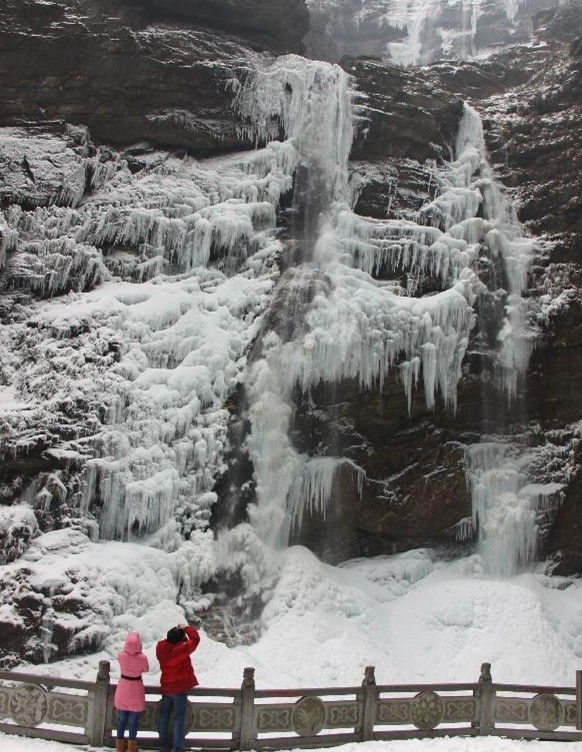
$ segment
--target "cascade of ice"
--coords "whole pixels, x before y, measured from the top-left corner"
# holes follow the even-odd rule
[[[525,372],[535,343],[536,331],[527,321],[527,302],[523,295],[527,285],[528,271],[533,258],[534,240],[525,237],[512,203],[506,199],[494,177],[487,160],[481,118],[473,108],[466,104],[460,124],[456,144],[456,154],[465,164],[471,185],[479,188],[483,196],[482,211],[484,222],[481,228],[483,240],[490,249],[493,256],[500,255],[503,260],[507,291],[504,322],[499,335],[498,378],[510,401],[516,397],[518,385]]]
[[[524,237],[513,207],[501,191],[487,162],[481,118],[470,106],[466,105],[458,134],[456,146],[457,155],[465,155],[468,176],[479,186],[483,196],[482,241],[487,244],[492,254],[502,257],[507,290],[505,315],[498,337],[499,343],[496,366],[499,383],[510,401],[516,399],[518,386],[525,373],[537,332],[527,323],[527,302],[523,296],[533,252],[533,241]],[[525,474],[527,463],[517,447],[510,447],[506,443],[485,442],[468,447],[466,456],[467,478],[472,497],[474,529],[478,530],[479,547],[488,571],[494,575],[509,576],[533,560],[537,542],[536,512],[540,502],[538,493],[532,493]]]
[[[519,567],[531,561],[535,553],[537,534],[535,511],[531,508],[530,499],[527,495],[520,495],[520,490],[526,483],[526,477],[518,460],[509,454],[509,447],[503,443],[485,442],[467,447],[467,478],[473,501],[473,525],[478,530],[480,551],[489,572],[494,575],[505,576],[514,574]]]
[[[294,55],[286,55],[270,61],[250,72],[236,99],[236,105],[240,113],[251,121],[249,128],[256,141],[274,141],[282,135],[291,141],[301,160],[310,166],[313,179],[318,179],[317,188],[323,187],[327,193],[326,200],[345,200],[347,193],[347,163],[353,136],[353,93],[350,88],[350,78],[341,67],[308,60]]]
[[[437,0],[382,0],[385,10],[385,17],[389,25],[398,29],[406,30],[406,38],[386,43],[386,50],[391,60],[396,64],[407,66],[428,64],[444,54],[463,59],[472,59],[479,53],[475,49],[475,40],[480,19],[491,10],[491,5],[478,0],[451,0],[445,4],[448,12],[446,18],[443,13],[443,4]],[[514,22],[522,0],[502,0],[494,10],[504,13],[508,22]]]
[[[353,99],[349,77],[339,66],[307,60],[298,56],[288,55],[267,62],[249,74],[237,97],[237,108],[250,123],[249,127],[257,142],[284,137],[296,152],[296,163],[294,203],[295,220],[291,230],[291,242],[300,250],[293,257],[302,266],[288,269],[282,278],[266,321],[262,350],[250,365],[246,381],[252,430],[247,444],[255,470],[258,503],[249,510],[250,520],[263,541],[274,547],[286,544],[291,527],[301,505],[288,503],[291,496],[301,494],[297,489],[305,489],[306,495],[321,494],[321,483],[303,483],[303,476],[310,477],[311,462],[295,451],[289,437],[289,427],[292,414],[291,392],[296,380],[294,373],[286,377],[284,352],[291,352],[307,331],[307,312],[314,299],[329,294],[331,281],[321,271],[327,258],[326,243],[320,239],[329,233],[328,218],[332,202],[346,200],[348,193],[348,159],[353,136]],[[329,489],[334,470],[326,474]]]
[[[495,576],[510,576],[529,564],[534,559],[538,538],[538,513],[556,508],[556,497],[562,488],[561,484],[527,484],[527,467],[531,457],[516,447],[502,441],[491,440],[467,447],[466,455],[467,480],[473,501],[473,526],[479,531],[479,549],[488,572]]]
[[[49,607],[45,612],[41,620],[41,624],[39,629],[41,641],[43,660],[44,663],[49,663],[52,655],[58,651],[58,647],[53,642],[55,619],[53,610]],[[50,589],[52,592],[53,588]]]
[[[294,225],[291,231],[302,261],[310,261],[316,241],[332,201],[346,200],[348,193],[348,158],[353,136],[353,93],[350,88],[350,77],[339,66],[310,61],[295,55],[287,55],[265,63],[250,74],[238,93],[236,103],[239,112],[247,119],[252,136],[259,142],[285,137],[296,153],[297,168],[295,174]]]
[[[329,221],[322,228],[313,257],[318,264],[319,285],[314,285],[312,266],[290,276],[280,309],[292,312],[292,329],[274,326],[264,340],[262,357],[253,364],[248,377],[252,429],[249,447],[256,472],[258,504],[251,511],[251,520],[264,539],[275,545],[284,544],[294,521],[299,525],[305,508],[325,513],[338,463],[337,457],[309,458],[297,453],[288,435],[292,417],[291,392],[296,387],[306,390],[323,381],[340,383],[345,378],[358,379],[363,389],[381,385],[391,367],[398,367],[410,407],[412,391],[422,383],[427,407],[433,407],[437,393],[453,408],[469,333],[474,321],[473,303],[478,290],[483,287],[471,269],[484,249],[502,259],[507,289],[507,303],[497,356],[498,383],[511,400],[516,397],[518,383],[527,366],[536,333],[526,326],[526,305],[523,297],[533,244],[524,237],[512,207],[496,183],[486,157],[482,126],[478,114],[467,105],[459,127],[455,160],[438,174],[439,193],[419,212],[419,224],[400,220],[375,220],[355,215],[344,201],[332,201]],[[531,495],[520,490],[527,480],[509,469],[504,452],[483,452],[478,448],[468,450],[468,478],[474,497],[474,525],[479,521],[484,559],[497,562],[493,571],[507,573],[529,560],[535,551],[535,517]],[[379,270],[410,271],[409,279],[421,279],[427,274],[439,280],[442,290],[428,297],[416,297],[414,284],[404,290],[394,283],[380,283],[370,276]],[[292,285],[312,285],[298,308]]]
[[[251,362],[246,380],[251,430],[247,445],[255,470],[258,503],[248,513],[261,538],[273,545],[285,544],[293,522],[299,522],[305,508],[324,512],[331,491],[334,475],[341,462],[332,457],[306,457],[295,450],[288,434],[293,412],[291,395],[296,386],[305,391],[321,382],[339,383],[345,379],[357,379],[363,388],[381,386],[391,368],[398,367],[410,405],[412,391],[422,380],[427,406],[432,408],[437,394],[453,409],[456,404],[456,389],[473,319],[472,305],[478,283],[470,265],[477,252],[477,233],[471,225],[483,199],[478,188],[469,184],[464,154],[443,189],[440,201],[430,205],[419,223],[396,221],[376,221],[354,215],[346,202],[345,179],[353,115],[347,77],[335,67],[290,56],[250,76],[239,95],[239,108],[253,121],[256,138],[275,137],[282,130],[300,151],[297,164],[309,163],[308,177],[318,190],[327,185],[318,223],[310,228],[312,252],[302,258],[303,266],[285,273],[266,320],[261,354]],[[374,280],[370,273],[383,264],[389,267],[401,266],[432,273],[441,280],[442,291],[421,299],[395,285]],[[354,468],[360,482],[361,469]],[[314,136],[313,122],[319,125]]]
[[[423,57],[423,41],[431,26],[431,18],[436,17],[436,9],[439,4],[438,0],[397,0],[390,12],[390,24],[399,28],[407,28],[407,38],[403,41],[391,42],[386,45],[389,56],[395,64],[404,66],[421,65],[426,62]]]

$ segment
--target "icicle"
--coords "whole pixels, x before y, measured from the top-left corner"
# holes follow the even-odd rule
[[[279,137],[280,128],[288,139],[292,139],[299,155],[315,166],[332,200],[345,200],[348,194],[347,183],[347,163],[353,136],[352,109],[352,94],[349,88],[349,77],[339,66],[305,59],[294,55],[286,55],[250,72],[237,96],[236,105],[240,113],[250,120],[249,129],[257,141],[272,141]]]
[[[526,476],[522,468],[523,462],[512,456],[506,444],[493,442],[483,442],[466,448],[467,477],[473,504],[473,525],[479,532],[479,547],[488,571],[494,576],[510,576],[533,561],[536,552],[537,538],[536,508],[540,505],[539,498],[546,498],[559,491],[558,484],[551,484],[547,487],[526,486]]]
[[[467,182],[476,173],[484,198],[484,214],[488,221],[482,228],[487,231],[484,239],[494,254],[498,253],[503,257],[509,285],[505,319],[499,335],[500,348],[498,360],[501,381],[510,401],[516,396],[518,383],[525,372],[532,351],[535,345],[536,331],[526,322],[526,302],[522,296],[527,284],[528,271],[532,260],[534,240],[524,238],[513,208],[501,193],[487,162],[481,119],[474,109],[465,104],[456,143],[457,160],[469,163],[471,172],[467,172]]]
[[[302,468],[302,473],[291,494],[288,507],[293,523],[297,528],[301,528],[305,511],[316,514],[325,519],[327,509],[331,499],[333,483],[337,473],[342,467],[349,467],[356,473],[358,493],[361,496],[365,472],[358,466],[349,460],[333,457],[316,457],[304,461]]]

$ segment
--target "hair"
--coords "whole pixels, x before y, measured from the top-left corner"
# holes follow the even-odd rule
[[[171,643],[177,643],[181,642],[185,639],[186,635],[185,631],[180,627],[172,627],[167,633],[167,641]]]

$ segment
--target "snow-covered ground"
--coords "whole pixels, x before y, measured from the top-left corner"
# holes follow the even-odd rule
[[[520,741],[512,741],[497,737],[486,738],[469,739],[453,738],[422,740],[411,740],[349,744],[339,747],[325,747],[326,752],[426,752],[492,752],[573,752],[580,749],[578,741],[565,747],[564,742]],[[65,752],[71,747],[55,742],[0,735],[0,742],[5,752]],[[320,752],[315,748],[312,752]]]
[[[395,556],[353,561],[337,568],[323,564],[304,548],[293,546],[280,554],[281,576],[263,615],[261,636],[255,644],[230,648],[208,636],[201,625],[202,640],[193,660],[202,686],[239,687],[244,666],[255,666],[258,688],[321,686],[355,686],[361,683],[366,665],[375,665],[377,683],[477,681],[481,662],[491,662],[494,682],[575,686],[575,671],[582,666],[582,582],[533,572],[502,580],[485,577],[478,555],[448,564],[435,560],[430,551],[418,550]],[[118,674],[114,657],[128,630],[139,630],[152,668],[148,681],[155,685],[159,676],[154,642],[185,616],[174,600],[175,592],[170,584],[156,581],[153,575],[160,563],[140,545],[109,543],[91,544],[85,555],[89,560],[102,562],[104,582],[113,576],[145,606],[140,611],[131,606],[124,615],[111,618],[109,636],[101,653],[34,667],[35,672],[94,679],[99,659],[111,659],[113,680]],[[358,746],[354,752],[393,751],[419,750],[431,745],[431,752],[518,750],[526,744],[496,738],[385,742]],[[0,747],[9,751],[32,750],[56,752],[61,745],[0,736]],[[546,752],[558,749],[558,743],[539,743]],[[160,588],[166,587],[167,600],[159,600]],[[539,744],[528,741],[527,750],[533,752]],[[117,561],[107,574],[107,562]]]

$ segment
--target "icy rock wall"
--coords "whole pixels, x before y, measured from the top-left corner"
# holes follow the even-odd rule
[[[239,384],[248,349],[272,286],[280,244],[274,237],[275,211],[282,195],[291,189],[296,153],[286,144],[271,144],[264,150],[205,162],[158,153],[144,156],[140,171],[130,170],[126,161],[103,150],[94,158],[77,157],[82,174],[78,196],[68,192],[64,206],[10,207],[0,215],[2,246],[7,268],[5,279],[12,286],[50,299],[23,309],[13,327],[0,330],[5,384],[2,388],[3,446],[7,456],[22,456],[46,442],[61,465],[86,468],[83,487],[67,500],[95,534],[108,539],[156,533],[179,518],[188,529],[206,529],[214,496],[210,491],[223,465],[229,397]],[[34,483],[25,493],[39,511],[52,508],[46,484]],[[164,545],[179,545],[170,530]],[[85,411],[78,423],[73,425],[72,412]],[[64,202],[61,179],[54,189]],[[52,297],[71,289],[65,301]]]
[[[251,364],[247,379],[252,429],[249,446],[256,473],[258,504],[248,512],[261,538],[271,546],[284,546],[294,525],[300,527],[306,509],[325,517],[338,469],[344,464],[339,456],[311,457],[296,451],[289,436],[293,412],[292,391],[298,387],[306,393],[318,384],[357,380],[363,390],[381,387],[391,368],[398,368],[410,410],[413,389],[422,388],[428,409],[433,409],[437,395],[454,411],[464,355],[478,312],[474,305],[480,293],[504,300],[504,313],[493,354],[498,389],[514,402],[537,336],[524,297],[534,246],[524,235],[511,203],[500,189],[487,160],[481,118],[466,104],[457,135],[453,161],[435,172],[435,197],[421,208],[416,221],[372,219],[355,215],[342,194],[331,192],[330,210],[320,222],[319,236],[309,261],[282,279],[278,295],[286,301],[302,297],[290,291],[305,286],[302,306],[281,305],[295,321],[284,337],[276,327],[264,336],[262,357]],[[488,454],[478,445],[468,448],[467,477],[474,508],[472,526],[481,535],[481,554],[492,573],[508,575],[534,558],[537,541],[536,504],[531,494],[519,491],[528,484],[523,470],[517,487],[507,468],[504,449]],[[290,132],[296,145],[307,142],[319,148],[333,140],[346,121],[344,109],[335,123],[329,120],[329,99],[315,98],[309,88],[323,73],[313,76],[314,63],[279,62],[269,77],[262,71],[240,100],[247,114],[256,120],[256,133],[261,137]],[[475,273],[481,257],[501,266],[502,277],[490,291]],[[315,141],[301,135],[303,122],[296,112],[308,112],[307,135],[312,118],[328,127],[327,136]],[[309,71],[309,86],[302,86],[303,107],[294,101],[289,77],[297,78],[297,64]],[[436,280],[440,289],[429,296],[420,293],[425,278]],[[346,162],[334,168],[341,176],[347,169],[346,150],[334,154]],[[390,270],[407,278],[406,288],[389,278]],[[313,171],[330,163],[329,154],[325,160],[312,159]],[[362,468],[354,467],[360,489],[366,478]],[[332,67],[321,65],[328,81]],[[382,270],[384,283],[373,278]],[[357,112],[365,115],[365,103]]]
[[[305,508],[325,513],[337,469],[343,464],[340,457],[308,457],[296,451],[288,434],[293,412],[292,392],[297,387],[306,392],[322,382],[335,383],[354,378],[364,390],[381,387],[391,367],[399,369],[409,404],[413,389],[422,385],[427,406],[433,408],[437,394],[454,410],[463,359],[475,316],[473,305],[483,285],[472,270],[484,247],[490,254],[503,256],[509,282],[507,314],[503,327],[503,345],[499,348],[500,382],[511,396],[515,393],[516,375],[527,363],[528,347],[519,348],[523,340],[531,340],[531,332],[524,336],[521,294],[526,284],[529,243],[521,238],[520,231],[497,187],[487,163],[480,118],[467,106],[459,130],[455,160],[435,176],[438,195],[419,212],[418,221],[373,220],[355,215],[345,200],[345,191],[330,190],[330,210],[320,218],[320,231],[312,255],[280,280],[279,297],[290,299],[290,289],[303,285],[312,289],[300,308],[286,308],[292,316],[303,318],[291,327],[294,336],[282,336],[276,327],[264,333],[261,356],[251,363],[245,380],[249,397],[249,414],[252,426],[248,449],[256,471],[258,503],[248,513],[261,538],[272,546],[284,546],[293,525],[300,524]],[[329,84],[323,97],[320,81],[336,80],[335,66],[313,63],[289,57],[249,78],[238,105],[255,124],[255,137],[265,139],[283,133],[309,157],[314,149],[323,149],[323,158],[311,158],[313,172],[324,167],[326,175],[347,173],[347,149],[335,150],[339,133],[345,132],[346,111],[337,106],[338,92]],[[380,282],[372,276],[378,267],[407,269],[416,280],[428,274],[438,278],[441,290],[430,296],[418,296],[413,285],[404,290],[397,282]],[[317,139],[310,138],[312,121],[321,124]],[[337,161],[332,172],[326,166]],[[363,471],[356,467],[360,483]],[[329,144],[335,145],[330,157]]]
[[[396,64],[405,66],[426,65],[437,60],[448,59],[472,60],[482,58],[513,44],[527,41],[533,33],[533,18],[538,12],[559,4],[558,2],[543,3],[538,0],[406,0],[367,0],[363,3],[355,3],[350,0],[307,0],[312,16],[312,28],[306,39],[309,54],[316,56],[319,49],[326,60],[340,59],[345,55],[356,56],[365,55],[385,58]]]

